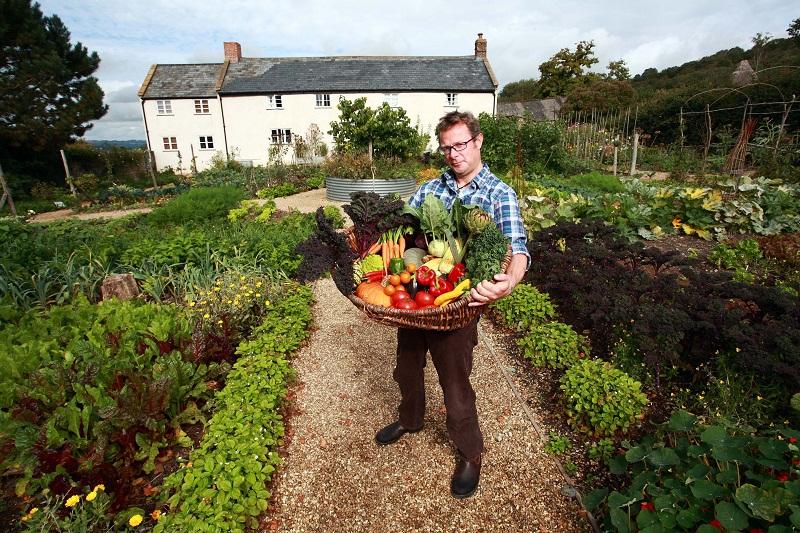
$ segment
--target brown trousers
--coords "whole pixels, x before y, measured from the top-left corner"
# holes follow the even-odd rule
[[[442,388],[447,412],[446,425],[450,439],[466,459],[477,459],[483,451],[483,439],[478,422],[474,391],[469,380],[473,364],[473,351],[477,343],[477,327],[478,318],[459,330],[448,332],[398,328],[397,361],[393,376],[400,389],[399,421],[406,429],[415,430],[422,428],[425,410],[424,370],[429,350]]]

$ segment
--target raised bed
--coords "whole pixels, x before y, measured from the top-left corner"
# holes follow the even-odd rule
[[[335,177],[326,177],[326,185],[327,191],[326,195],[329,200],[348,202],[351,200],[351,194],[358,191],[369,192],[375,192],[382,196],[385,196],[392,193],[396,193],[402,196],[410,196],[417,188],[416,180],[412,177],[391,179],[369,179],[365,180],[357,179],[350,179]]]

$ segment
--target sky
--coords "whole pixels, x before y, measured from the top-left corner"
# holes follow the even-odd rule
[[[655,2],[568,0],[553,2],[513,0],[474,1],[406,0],[392,2],[357,0],[320,1],[316,0],[231,0],[210,2],[194,0],[38,0],[45,15],[57,14],[70,30],[73,44],[77,42],[98,53],[102,61],[96,73],[110,111],[85,134],[86,139],[104,140],[145,139],[137,92],[151,64],[223,62],[223,41],[240,42],[243,57],[278,57],[356,55],[455,56],[473,55],[476,36],[481,32],[487,40],[487,54],[501,87],[509,82],[538,77],[538,66],[561,48],[573,49],[580,40],[594,40],[598,64],[592,69],[603,73],[609,61],[624,59],[633,76],[652,66],[660,70],[737,46],[747,49],[757,32],[784,38],[790,23],[800,15],[798,5],[786,0],[676,0]]]

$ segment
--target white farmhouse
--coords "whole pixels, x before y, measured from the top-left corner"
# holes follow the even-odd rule
[[[391,57],[363,56],[261,58],[242,57],[239,42],[224,42],[224,62],[211,64],[156,64],[151,67],[139,91],[147,142],[158,171],[168,167],[185,172],[207,169],[213,156],[235,159],[245,164],[262,165],[268,163],[270,148],[276,145],[290,145],[299,137],[306,139],[318,130],[321,141],[332,147],[329,124],[338,119],[337,105],[340,98],[354,99],[366,96],[368,106],[376,108],[385,102],[405,110],[412,123],[433,137],[435,126],[441,116],[454,109],[494,114],[498,84],[486,55],[486,39],[478,33],[473,56],[447,56]],[[286,158],[293,157],[292,149],[287,149]]]

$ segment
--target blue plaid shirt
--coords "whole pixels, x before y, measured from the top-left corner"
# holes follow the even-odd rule
[[[456,197],[460,198],[462,203],[466,205],[472,204],[478,206],[492,216],[502,233],[511,239],[512,250],[513,254],[524,254],[527,258],[529,267],[531,259],[527,249],[527,238],[515,191],[491,172],[485,163],[480,172],[471,180],[469,184],[459,191],[454,173],[450,170],[444,173],[437,179],[424,183],[409,200],[409,204],[415,207],[419,207],[427,195],[431,193],[441,199],[447,209],[451,209]]]

